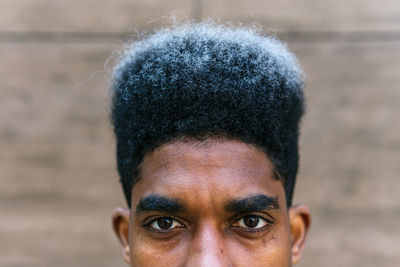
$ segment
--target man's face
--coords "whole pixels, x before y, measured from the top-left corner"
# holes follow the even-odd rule
[[[304,243],[305,234],[309,224],[308,210],[303,206],[292,207],[289,212],[286,205],[285,194],[282,182],[274,178],[271,163],[263,152],[253,146],[237,141],[208,140],[208,141],[175,142],[163,145],[145,156],[140,167],[140,179],[133,188],[132,195],[131,210],[117,209],[113,216],[114,229],[119,238],[126,262],[133,266],[265,266],[286,267],[299,260]]]

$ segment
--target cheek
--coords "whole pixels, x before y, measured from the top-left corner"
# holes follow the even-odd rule
[[[162,241],[149,238],[146,234],[140,231],[134,232],[130,237],[130,244],[131,266],[151,267],[160,266],[179,266],[181,259],[184,255],[184,247],[181,245],[185,242],[181,242],[175,239],[172,239],[168,241]]]
[[[171,250],[167,248],[160,248],[156,249],[153,247],[139,245],[137,246],[131,246],[131,266],[141,266],[145,267],[147,266],[151,267],[160,266],[179,266],[180,258],[179,260],[179,255],[182,254],[175,250]]]
[[[281,231],[277,231],[268,235],[265,237],[258,240],[253,240],[249,242],[248,241],[230,240],[227,249],[229,253],[229,256],[233,262],[238,264],[234,266],[243,266],[262,267],[266,266],[279,267],[287,267],[291,266],[291,247],[290,234],[284,226]]]
[[[222,245],[224,251],[220,252],[227,257],[226,262],[231,262],[235,266],[250,266],[255,267],[260,266],[287,267],[291,266],[291,256],[290,235],[282,229],[270,234],[265,237],[258,240],[246,240],[235,237],[226,237],[223,241],[224,245]],[[186,255],[192,250],[187,249],[194,246],[190,240],[182,241],[174,240],[161,242],[153,240],[149,240],[145,235],[136,234],[134,238],[130,240],[131,248],[131,266],[141,266],[145,267],[164,266],[184,266],[185,260],[190,259],[190,255]]]

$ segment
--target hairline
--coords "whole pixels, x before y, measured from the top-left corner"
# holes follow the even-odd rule
[[[281,182],[282,185],[285,192],[285,198],[286,194],[285,185],[286,179],[282,176],[276,168],[271,158],[265,150],[260,146],[253,143],[243,141],[238,138],[232,138],[222,135],[216,135],[214,136],[209,136],[202,139],[194,137],[188,136],[182,136],[166,142],[159,144],[156,146],[147,150],[144,154],[140,162],[137,166],[136,174],[136,179],[132,178],[133,183],[130,189],[132,193],[132,191],[137,182],[139,182],[142,178],[141,171],[141,167],[146,156],[158,149],[164,146],[169,145],[176,143],[192,143],[194,148],[197,144],[211,146],[218,142],[230,142],[234,141],[251,146],[264,154],[269,163],[272,175],[273,178]],[[131,206],[132,198],[129,202],[129,206]],[[130,193],[131,197],[134,194]]]

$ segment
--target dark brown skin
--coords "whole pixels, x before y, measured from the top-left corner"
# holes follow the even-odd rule
[[[121,208],[117,208],[113,215],[113,226],[121,245],[124,259],[130,266],[208,266],[266,266],[287,267],[299,261],[303,250],[307,231],[310,224],[310,212],[305,206],[297,205],[287,209],[283,184],[273,176],[272,165],[265,153],[253,146],[238,141],[209,139],[205,141],[178,141],[166,144],[147,154],[143,160],[140,170],[140,179],[133,189],[131,210]]]

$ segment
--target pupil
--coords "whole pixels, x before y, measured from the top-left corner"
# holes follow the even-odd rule
[[[173,220],[169,218],[159,218],[157,222],[160,228],[163,229],[168,229],[172,226],[173,222]]]
[[[259,218],[255,216],[249,216],[244,218],[244,223],[247,227],[252,228],[253,228],[257,226],[259,222]]]

